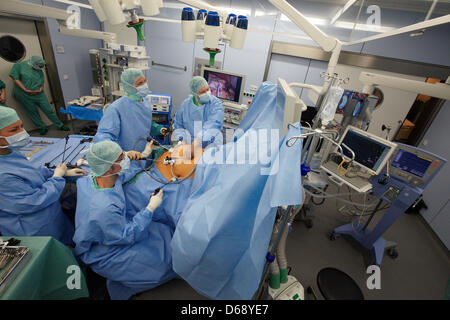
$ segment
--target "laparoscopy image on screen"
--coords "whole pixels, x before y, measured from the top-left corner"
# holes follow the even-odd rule
[[[206,77],[212,94],[220,99],[224,99],[237,102],[239,101],[239,96],[242,82],[242,78],[237,76],[230,75],[212,72],[208,72],[207,75],[205,71],[205,79]]]

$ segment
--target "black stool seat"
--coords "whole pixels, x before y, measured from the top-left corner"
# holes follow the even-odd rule
[[[363,294],[361,290],[354,280],[347,274],[337,269],[333,268],[324,268],[318,273],[317,280],[317,284],[323,296],[327,300],[364,300]]]

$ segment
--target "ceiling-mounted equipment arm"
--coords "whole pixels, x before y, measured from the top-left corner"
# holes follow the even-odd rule
[[[419,81],[407,79],[399,77],[390,76],[367,72],[361,72],[359,80],[365,84],[365,92],[370,93],[373,86],[380,85],[388,87],[416,93],[434,97],[442,99],[450,100],[450,85],[443,83],[435,83],[435,84]]]
[[[302,14],[292,6],[284,0],[268,0],[285,15],[295,24],[303,31],[310,36],[312,40],[316,42],[323,50],[327,52],[331,51],[335,48],[338,41],[336,38],[328,36],[317,27],[313,24]]]
[[[64,10],[59,9],[27,2],[15,0],[0,0],[0,11],[8,13],[23,15],[35,17],[40,17],[51,18],[65,21],[69,18],[70,14]]]
[[[85,29],[71,29],[64,25],[65,24],[60,23],[59,26],[59,32],[64,35],[74,36],[86,38],[97,39],[103,40],[107,42],[115,42],[117,35],[114,33]]]

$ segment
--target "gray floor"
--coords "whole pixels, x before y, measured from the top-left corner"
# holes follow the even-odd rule
[[[335,267],[349,274],[360,286],[366,299],[442,299],[450,276],[450,256],[448,251],[425,224],[420,216],[406,214],[402,215],[386,233],[384,238],[398,243],[399,257],[394,260],[385,254],[381,268],[381,290],[367,290],[366,282],[369,275],[366,273],[364,259],[358,247],[351,240],[342,237],[334,241],[329,241],[328,234],[333,228],[350,222],[351,218],[348,214],[337,212],[344,205],[333,200],[328,200],[321,206],[313,206],[312,211],[314,215],[314,225],[310,230],[301,221],[295,221],[288,239],[287,255],[289,264],[292,268],[291,274],[299,280],[305,288],[312,285],[317,295],[321,298],[316,282],[316,276],[319,270],[326,267]],[[139,295],[134,299],[205,299],[182,280],[174,280],[162,286]],[[380,211],[372,222],[371,227],[382,217],[383,211]],[[337,190],[331,187],[328,192],[333,193]],[[367,203],[377,199],[366,199]],[[368,216],[362,218],[363,223]],[[363,200],[356,197],[355,201]]]
[[[403,214],[385,234],[384,238],[398,243],[399,257],[394,260],[385,255],[381,268],[381,290],[367,290],[366,283],[368,276],[365,271],[365,265],[361,254],[351,240],[341,238],[335,241],[330,241],[327,234],[334,228],[350,221],[350,215],[337,211],[344,205],[333,200],[328,200],[321,206],[312,206],[312,212],[314,216],[314,227],[308,230],[301,221],[294,221],[293,231],[289,234],[287,252],[288,262],[292,269],[291,274],[298,278],[305,288],[312,285],[316,292],[320,296],[315,279],[319,270],[326,267],[334,267],[346,272],[357,282],[363,291],[366,299],[442,299],[450,276],[450,256],[449,252],[426,225],[420,216]],[[139,300],[150,299],[206,299],[190,287],[185,281],[176,279],[147,292],[142,293],[134,298]],[[63,137],[68,133],[49,127],[48,137]],[[79,127],[87,123],[83,121],[77,121],[74,126]],[[382,215],[381,211],[371,225],[372,227]],[[331,187],[328,191],[333,194],[337,190]],[[37,131],[29,134],[40,136]],[[368,203],[375,199],[367,199]],[[355,201],[361,200],[356,197]]]
[[[40,135],[39,130],[40,129],[28,131],[31,136],[40,137],[62,138],[66,137],[67,134],[70,134],[79,133],[78,130],[87,125],[95,125],[95,121],[76,120],[72,120],[74,121],[69,121],[64,124],[72,130],[68,131],[62,131],[58,129],[53,125],[51,125],[47,127],[48,131],[46,135],[42,136]]]

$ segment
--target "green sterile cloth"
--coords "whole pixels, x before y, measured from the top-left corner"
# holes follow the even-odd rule
[[[80,271],[80,280],[81,288],[69,290],[66,284],[67,280],[73,273],[66,273],[69,266],[73,265],[78,266],[78,264],[71,249],[58,241],[50,237],[14,237],[22,242],[18,245],[30,248],[31,256],[25,266],[9,286],[0,298],[3,300],[71,300],[85,297],[89,297],[89,294],[84,274]],[[3,236],[4,241],[11,237]]]

